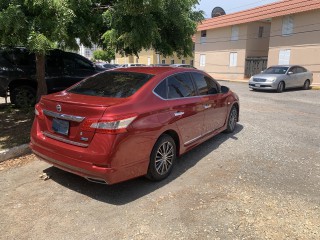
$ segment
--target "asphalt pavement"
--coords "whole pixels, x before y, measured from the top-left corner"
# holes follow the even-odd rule
[[[108,186],[91,183],[82,178],[52,167],[48,164],[38,160],[34,160],[20,167],[4,169],[0,172],[0,239],[168,239],[320,239],[320,91],[291,90],[280,94],[271,92],[255,92],[249,90],[247,84],[242,83],[220,82],[236,92],[240,98],[240,121],[234,134],[221,134],[211,139],[179,158],[172,175],[162,182],[151,182],[143,178],[136,179],[112,186]],[[38,177],[45,172],[51,178],[45,181]]]

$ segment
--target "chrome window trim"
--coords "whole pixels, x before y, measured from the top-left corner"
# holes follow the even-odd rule
[[[89,145],[90,144],[86,144],[73,141],[63,138],[59,136],[54,135],[48,132],[43,132],[41,133],[45,136],[53,139],[56,140],[66,143],[77,146],[82,147],[88,147]]]
[[[181,72],[172,74],[168,76],[164,79],[159,82],[153,89],[152,92],[154,95],[162,100],[168,101],[173,100],[189,99],[192,98],[199,98],[211,96],[219,94],[224,94],[221,92],[214,94],[204,95],[200,95],[189,97],[178,98],[166,99],[163,98],[156,93],[155,90],[158,86],[161,83],[168,78],[172,76],[176,75],[180,73],[190,73],[188,74],[195,73],[199,73],[195,71],[190,71],[192,72]],[[220,85],[216,80],[212,78],[212,80],[216,82],[221,89],[221,87]],[[203,75],[207,76],[204,74],[203,74]],[[194,81],[193,78],[192,80]],[[200,74],[202,74],[201,72]],[[192,76],[191,77],[192,79]]]
[[[69,115],[67,114],[63,114],[55,112],[54,112],[47,110],[43,110],[43,113],[47,116],[48,116],[61,119],[70,121],[79,122],[79,123],[83,121],[85,118],[85,117]]]

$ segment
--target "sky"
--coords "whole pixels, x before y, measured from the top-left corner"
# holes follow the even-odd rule
[[[280,0],[199,0],[200,5],[196,8],[202,10],[205,12],[205,17],[210,19],[213,8],[218,6],[223,8],[226,12],[227,14],[230,13],[236,12],[248,9],[267,4],[279,1]]]

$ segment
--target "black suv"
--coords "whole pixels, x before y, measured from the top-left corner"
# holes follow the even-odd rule
[[[0,50],[0,97],[7,97],[10,93],[10,101],[18,107],[29,106],[34,105],[36,97],[37,84],[36,73],[35,54],[30,53],[24,48],[15,48],[13,49]],[[51,50],[46,56],[46,80],[48,93],[53,93],[63,90],[87,77],[102,71],[102,69],[95,66],[92,62],[78,54],[59,50]]]

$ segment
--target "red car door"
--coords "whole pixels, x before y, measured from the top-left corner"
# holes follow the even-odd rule
[[[168,90],[168,103],[170,111],[172,115],[173,119],[176,123],[183,141],[184,145],[188,145],[195,141],[201,137],[203,131],[204,117],[203,109],[202,98],[196,95],[196,91],[192,81],[191,76],[187,73],[181,73],[167,78]]]
[[[192,75],[199,93],[202,97],[202,103],[204,110],[204,124],[203,131],[202,135],[205,135],[224,126],[227,116],[227,95],[220,93],[220,89],[218,84],[211,78],[207,76],[200,73],[192,73]]]

